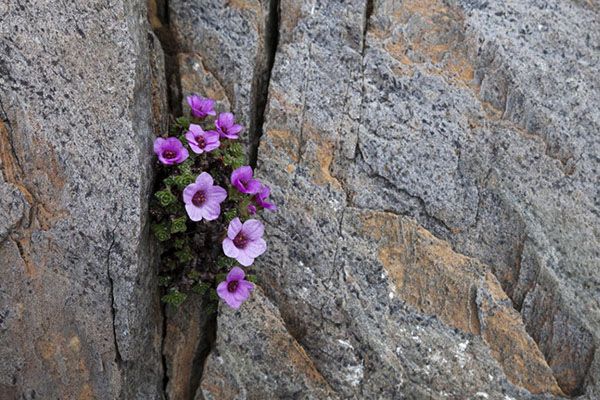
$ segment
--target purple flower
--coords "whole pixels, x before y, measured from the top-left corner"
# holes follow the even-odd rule
[[[192,221],[200,221],[204,219],[208,221],[215,220],[220,214],[220,203],[224,201],[227,196],[226,190],[218,186],[213,186],[213,179],[210,174],[203,172],[197,178],[195,182],[187,186],[183,192],[183,198],[186,210],[188,215]]]
[[[243,302],[250,296],[250,292],[254,290],[254,284],[246,280],[244,271],[238,267],[234,267],[228,274],[225,281],[221,282],[217,287],[217,293],[220,298],[224,300],[227,305],[234,309],[238,309]]]
[[[253,178],[253,169],[249,166],[242,166],[233,171],[231,177],[231,181],[232,185],[238,189],[241,193],[250,194],[254,194],[258,192],[261,188],[261,184],[259,180]]]
[[[179,164],[186,160],[190,155],[179,139],[172,137],[165,139],[158,137],[154,143],[154,151],[162,164],[168,165]]]
[[[219,134],[215,131],[205,131],[198,125],[194,124],[190,124],[189,131],[186,132],[185,137],[187,140],[190,147],[194,153],[199,154],[206,152],[212,151],[220,146],[219,138]]]
[[[270,211],[276,211],[278,207],[274,204],[267,201],[268,196],[269,197],[270,193],[270,189],[267,185],[262,185],[261,188],[258,193],[257,192],[253,198],[257,205],[266,209]]]
[[[220,113],[215,122],[215,126],[217,131],[222,137],[230,139],[236,139],[240,136],[237,135],[242,131],[243,127],[239,124],[235,124],[235,119],[233,113]]]
[[[256,205],[250,204],[247,206],[247,210],[250,215],[254,215],[257,211]]]
[[[264,232],[264,226],[260,221],[253,219],[248,220],[242,224],[239,218],[235,218],[230,223],[228,228],[227,235],[223,242],[223,250],[226,256],[236,259],[242,266],[249,266],[253,263],[254,259],[264,253],[267,249],[267,245],[265,241],[262,237]]]
[[[200,118],[204,118],[209,115],[213,116],[217,114],[213,109],[215,101],[213,99],[205,98],[196,95],[192,95],[187,97],[187,101],[191,109],[191,114],[195,117]]]

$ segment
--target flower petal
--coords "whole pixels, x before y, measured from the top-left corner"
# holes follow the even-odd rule
[[[240,249],[237,256],[235,257],[238,262],[243,266],[247,267],[251,265],[254,261],[254,257],[249,256],[246,252],[246,251]]]
[[[157,138],[156,138],[154,142],[154,146],[153,146],[155,154],[160,155],[162,151],[162,148],[166,140],[160,137],[159,137]]]
[[[206,172],[202,172],[197,178],[195,182],[198,186],[200,188],[206,188],[213,185],[213,180],[212,176],[208,173]]]
[[[250,295],[250,292],[247,287],[243,286],[238,286],[237,290],[233,293],[234,297],[236,301],[240,302],[240,304],[247,300]]]
[[[237,257],[239,253],[239,249],[235,246],[232,240],[228,238],[225,238],[222,245],[223,247],[224,254],[228,257],[232,258],[236,258]]]
[[[239,286],[246,288],[249,291],[247,292],[251,292],[253,291],[255,286],[253,283],[246,280],[243,280],[239,282]]]
[[[243,130],[243,126],[236,124],[229,128],[227,133],[230,135],[236,135],[242,131]]]
[[[240,183],[240,181],[246,181],[252,179],[253,173],[252,168],[249,166],[242,166],[233,171],[231,177],[231,181],[234,186]]]
[[[245,272],[239,267],[235,267],[228,273],[227,277],[227,281],[229,282],[235,280],[240,281],[239,284],[243,283],[241,282],[245,277]]]
[[[232,113],[224,112],[226,113],[220,113],[218,117],[219,123],[221,127],[227,128],[234,124],[234,117]]]
[[[262,185],[259,180],[255,179],[251,179],[247,182],[246,186],[246,190],[244,193],[250,194],[254,194],[260,191]]]
[[[221,281],[223,282],[219,283],[216,290],[219,297],[223,298],[228,297],[229,293],[228,288],[227,290],[228,282],[226,281]]]
[[[239,308],[243,301],[244,300],[240,301],[234,293],[230,293],[227,288],[227,282],[225,281],[220,283],[217,287],[217,293],[220,298],[224,300],[227,305],[235,309]]]
[[[227,235],[229,239],[233,240],[241,230],[243,225],[242,224],[239,218],[235,217],[230,223],[228,227]]]
[[[264,225],[259,221],[255,219],[250,219],[243,223],[242,231],[247,238],[252,241],[258,239],[262,237],[264,232]]]
[[[201,148],[196,144],[192,142],[188,142],[189,145],[192,151],[197,154],[202,154],[205,150],[206,152],[206,148],[204,149]]]
[[[255,258],[261,255],[266,251],[267,247],[266,241],[261,238],[256,240],[248,242],[244,250],[248,256]]]
[[[239,308],[243,302],[239,300],[234,296],[228,300],[226,300],[226,304],[233,309],[239,309]]]
[[[191,132],[195,135],[193,136],[201,135],[205,132],[204,131],[200,125],[194,124],[190,124],[189,127],[189,131],[187,132]],[[186,133],[186,137],[187,139],[187,135]]]
[[[195,194],[199,189],[199,186],[195,183],[189,184],[191,185],[186,186],[184,190],[183,191],[183,200],[185,204],[191,204],[192,199]]]
[[[220,203],[226,199],[227,197],[227,191],[223,188],[219,186],[213,186],[207,190],[207,199],[210,200]]]
[[[197,207],[192,204],[186,204],[185,207],[187,213],[190,219],[195,222],[201,221],[203,218],[203,213],[201,208]]]
[[[219,216],[221,211],[220,206],[218,203],[209,201],[208,200],[201,206],[202,215],[207,221],[211,221],[217,219]]]
[[[179,151],[179,155],[176,160],[177,160],[176,163],[181,163],[186,160],[189,156],[189,152],[184,148],[182,147]]]

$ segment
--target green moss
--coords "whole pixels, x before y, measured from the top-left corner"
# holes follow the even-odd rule
[[[175,307],[179,307],[187,298],[186,294],[181,292],[178,290],[174,288],[170,290],[168,294],[164,295],[161,299],[164,303],[171,305]]]

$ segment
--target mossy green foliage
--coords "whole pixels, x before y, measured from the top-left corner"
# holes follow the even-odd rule
[[[160,257],[159,284],[163,289],[162,301],[168,305],[177,307],[187,300],[189,293],[200,295],[209,301],[209,312],[216,312],[218,297],[215,290],[217,284],[225,279],[226,273],[236,264],[236,260],[223,256],[221,249],[223,235],[229,222],[236,217],[248,217],[247,208],[251,201],[250,196],[241,194],[231,186],[229,180],[233,170],[247,163],[244,147],[238,142],[224,139],[219,148],[211,152],[200,154],[189,152],[189,158],[181,164],[169,166],[159,164],[156,178],[155,191],[150,204],[150,212],[152,219],[151,231],[160,244]],[[221,215],[216,221],[193,222],[188,218],[181,195],[185,187],[193,183],[201,172],[207,172],[213,177],[215,184],[228,189],[228,197],[221,205]],[[187,143],[184,135],[191,123],[198,124],[205,130],[215,129],[212,122],[185,116],[175,120],[166,136],[178,137],[183,144]]]

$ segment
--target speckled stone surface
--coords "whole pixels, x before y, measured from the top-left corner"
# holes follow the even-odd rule
[[[398,284],[365,261],[378,251],[372,239],[347,246],[345,223],[353,223],[354,209],[405,215],[452,245],[453,251],[485,262],[503,287],[496,298],[516,309],[504,322],[514,321],[538,348],[523,360],[525,365],[541,352],[563,392],[594,398],[598,393],[599,271],[598,136],[600,115],[595,105],[600,97],[598,48],[600,29],[597,7],[581,2],[375,1],[370,11],[367,2],[329,3],[281,2],[280,42],[272,75],[263,137],[259,149],[259,172],[274,188],[273,197],[281,206],[281,213],[267,216],[270,250],[258,263],[267,293],[281,311],[283,319],[334,389],[348,396],[376,397],[377,390],[389,391],[402,380],[402,393],[424,392],[435,398],[450,394],[483,392],[496,399],[503,390],[532,389],[526,382],[506,379],[511,388],[477,379],[477,369],[505,356],[496,349],[507,345],[485,321],[480,321],[490,353],[451,377],[445,376],[453,367],[424,363],[425,357],[417,352],[384,358],[381,354],[393,353],[399,339],[381,330],[422,314],[396,310],[382,288]],[[426,298],[426,313],[444,319],[443,301],[454,288],[435,279],[437,267],[415,260],[429,281],[404,288],[403,300]],[[422,339],[426,348],[460,343],[460,333],[442,333],[428,325]],[[345,365],[358,365],[361,359],[378,360],[365,366],[365,379],[353,387],[342,372]],[[337,340],[352,340],[361,344],[347,357]],[[490,297],[480,294],[475,301],[480,310],[492,310]],[[402,265],[403,255],[392,253],[391,265]],[[436,378],[418,372],[429,367]],[[402,368],[407,362],[419,367]]]
[[[249,136],[250,130],[255,129],[251,125],[258,100],[256,96],[259,83],[264,79],[267,68],[267,58],[265,42],[266,24],[269,19],[269,0],[218,0],[201,2],[193,0],[169,0],[170,23],[181,53],[195,53],[202,59],[203,67],[224,90],[229,104],[238,121],[246,127],[241,136],[245,141]],[[184,90],[183,96],[187,95]]]
[[[0,160],[2,172],[0,271],[0,399],[162,399],[162,368],[160,356],[160,317],[157,288],[150,255],[146,212],[151,173],[152,111],[148,33],[144,1],[71,1],[62,3],[37,1],[29,2],[3,2],[0,6]]]
[[[233,310],[221,305],[215,348],[207,360],[200,388],[196,396],[196,400],[269,399],[334,399],[338,398],[303,349],[289,333],[277,309],[264,295],[263,291],[258,286],[249,301],[238,310]]]
[[[129,398],[263,399],[267,398],[430,399],[557,399],[566,395],[588,400],[600,398],[600,158],[600,5],[588,0],[400,0],[296,1],[228,0],[151,0],[151,25],[169,40],[163,54],[156,37],[148,33],[143,2],[72,2],[59,9],[40,1],[27,5],[0,3],[0,211],[0,360],[0,398]],[[195,91],[217,98],[220,107],[232,109],[247,128],[243,140],[264,131],[258,150],[257,176],[269,184],[280,212],[264,215],[269,251],[255,263],[261,289],[237,312],[221,306],[215,342],[199,377],[201,354],[207,351],[202,303],[194,303],[169,316],[163,347],[167,372],[163,374],[160,355],[162,325],[146,225],[146,205],[151,176],[151,136],[166,128],[167,101]],[[263,126],[257,126],[266,87],[274,27],[279,33]],[[162,76],[164,67],[175,73],[168,90]]]

